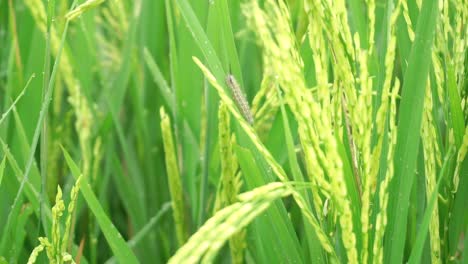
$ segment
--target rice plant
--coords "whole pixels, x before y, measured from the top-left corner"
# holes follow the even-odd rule
[[[468,5],[462,0],[208,0],[67,0],[0,0],[0,215],[0,263],[460,263],[468,262],[468,158]]]

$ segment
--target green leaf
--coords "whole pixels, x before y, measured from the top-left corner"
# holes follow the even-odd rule
[[[91,210],[95,216],[100,227],[107,241],[115,256],[120,263],[139,263],[136,257],[132,251],[123,239],[121,235],[113,224],[107,216],[100,204],[97,198],[92,190],[87,178],[82,177],[82,182],[80,188],[80,190],[88,205]],[[65,149],[62,147],[66,162],[76,180],[81,174],[82,174],[76,164]]]
[[[150,234],[152,229],[161,219],[165,214],[167,212],[172,208],[171,203],[172,202],[167,202],[165,203],[164,203],[160,210],[154,215],[142,229],[136,233],[134,237],[127,242],[128,246],[131,248],[135,248],[137,244],[141,242],[145,236],[146,236]],[[116,257],[113,257],[108,260],[104,263],[112,264],[110,263],[116,263],[115,258]]]
[[[157,85],[160,91],[160,92],[164,99],[171,113],[173,113],[175,105],[175,100],[174,95],[170,88],[156,63],[147,48],[145,46],[144,51],[144,58],[147,65],[152,75],[154,81]]]
[[[2,183],[4,173],[6,158],[7,157],[4,157],[0,165],[0,188]]]
[[[141,9],[141,1],[134,1],[134,5],[132,14],[128,29],[125,40],[123,43],[122,56],[120,67],[118,73],[114,75],[115,77],[109,85],[102,89],[101,96],[101,103],[105,103],[110,102],[109,107],[114,113],[118,112],[123,102],[130,76],[132,56],[134,53],[134,47],[136,43],[137,31],[139,24]]]
[[[298,163],[294,146],[294,142],[289,123],[288,115],[287,115],[284,104],[281,104],[281,111],[283,122],[285,138],[289,162],[291,168],[291,172],[295,181],[304,182],[304,178]],[[325,263],[324,252],[320,243],[307,219],[302,214],[303,218],[303,222],[305,226],[305,232],[309,253],[314,263]],[[302,193],[306,200],[310,210],[312,211],[310,199],[306,189]],[[280,94],[280,91],[277,86],[278,94]]]
[[[439,194],[439,187],[442,181],[446,176],[449,163],[454,153],[453,148],[448,151],[445,159],[435,188],[431,196],[429,201],[421,223],[418,228],[418,232],[408,263],[413,264],[421,263],[421,258],[424,246],[428,232],[427,232],[433,213],[434,208],[437,201],[437,198]]]
[[[450,109],[450,113],[451,113],[450,117],[451,125],[454,131],[455,144],[459,149],[462,143],[465,131],[465,127],[462,109],[461,107],[462,105],[461,101],[460,96],[458,92],[455,73],[453,65],[448,65],[448,70],[447,74],[448,78],[448,92],[450,104],[449,103]]]
[[[455,196],[453,201],[451,210],[449,211],[450,215],[448,226],[448,239],[449,255],[454,256],[458,254],[460,249],[459,248],[460,238],[463,232],[468,225],[468,216],[466,207],[466,203],[468,195],[468,160],[466,157],[460,167],[460,174],[459,176],[460,180],[457,192],[453,195]],[[468,247],[465,246],[465,252]],[[465,260],[467,257],[465,254]],[[462,263],[467,263],[466,261]]]
[[[256,233],[255,237],[258,246],[263,248],[265,255],[267,263],[282,262],[303,263],[302,257],[298,250],[300,246],[290,220],[287,215],[284,205],[281,201],[276,201],[267,211],[256,219],[253,228]],[[262,186],[265,182],[265,176],[263,171],[259,166],[251,152],[247,149],[235,145],[234,149],[246,182],[248,189],[253,189]]]
[[[460,263],[467,263],[468,261],[468,247],[466,246],[465,246],[462,254],[462,259]],[[464,245],[467,245],[468,245],[468,236],[465,236]],[[468,234],[468,225],[467,225],[465,230],[465,234]]]
[[[203,53],[211,70],[219,83],[224,83],[225,72],[222,67],[221,62],[218,57],[212,45],[202,27],[189,3],[185,0],[175,0],[185,21],[191,32],[193,37],[198,45],[200,49]]]
[[[399,115],[397,137],[397,141],[395,153],[395,175],[393,181],[391,190],[393,199],[389,200],[388,230],[387,228],[386,238],[385,263],[401,263],[403,260],[407,227],[407,220],[410,195],[415,175],[416,162],[419,150],[420,136],[424,97],[431,59],[433,41],[438,12],[437,1],[431,0],[425,0],[422,5],[421,12],[419,16],[415,40],[413,44],[408,62],[408,67],[405,73],[402,91],[402,98],[399,110]]]

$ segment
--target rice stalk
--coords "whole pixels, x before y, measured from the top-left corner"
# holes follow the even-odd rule
[[[250,27],[255,30],[265,53],[264,58],[269,58],[264,64],[269,64],[277,75],[279,85],[283,89],[286,101],[298,122],[298,128],[302,147],[307,160],[314,162],[307,164],[307,169],[319,170],[323,167],[326,172],[310,173],[312,182],[316,182],[321,190],[328,191],[341,216],[339,220],[343,234],[342,239],[350,262],[357,262],[356,236],[353,230],[352,215],[346,187],[344,183],[341,158],[338,153],[336,139],[333,133],[332,123],[328,116],[322,114],[322,110],[306,87],[304,78],[302,74],[303,63],[297,51],[294,36],[289,28],[290,21],[287,8],[283,2],[266,1],[265,11],[261,10],[256,1],[251,1],[243,6],[243,12],[247,16]],[[344,57],[346,47],[342,47],[340,43],[341,51]],[[324,178],[325,173],[330,176],[329,180]],[[346,37],[346,32],[339,32]],[[340,13],[335,15],[340,18]],[[323,166],[315,166],[319,164]]]
[[[8,115],[15,107],[19,101],[24,95],[31,81],[35,78],[35,74],[32,74],[22,91],[20,93],[7,109],[1,114],[0,119],[0,126],[4,121],[5,119]]]
[[[220,209],[235,203],[241,187],[241,171],[238,172],[239,166],[233,150],[233,145],[236,144],[235,137],[233,134],[231,137],[230,120],[230,116],[228,110],[225,105],[221,103],[218,111],[219,129],[219,142],[221,169],[221,175],[217,193],[217,198],[215,204],[215,212],[220,210]],[[245,229],[241,229],[229,239],[229,244],[231,255],[232,263],[243,263],[243,252],[246,245],[246,234]]]
[[[273,88],[276,82],[274,77],[266,68],[260,87],[253,100],[252,105],[252,112],[254,116],[254,126],[255,130],[261,139],[264,140],[268,134],[273,124],[274,119],[278,111],[279,107],[279,102],[276,91],[277,90]]]
[[[251,126],[244,119],[238,111],[233,101],[229,97],[224,90],[216,80],[216,79],[208,69],[195,57],[193,59],[202,71],[207,79],[217,91],[219,96],[230,112],[234,116],[260,153],[265,159],[272,170],[282,182],[287,182],[287,177],[284,171],[261,142]],[[295,200],[304,215],[315,231],[319,240],[323,247],[330,255],[332,262],[337,262],[335,253],[331,245],[316,219],[308,207],[304,198],[298,192],[293,189],[292,192]]]
[[[216,212],[214,216],[207,220],[203,226],[199,228],[197,232],[190,237],[186,244],[182,247],[169,259],[168,263],[172,264],[187,263],[203,263],[211,263],[217,252],[230,237],[243,229],[253,220],[270,206],[276,199],[290,195],[293,189],[285,183],[275,182],[257,188],[245,193],[238,195],[238,201]]]
[[[457,81],[458,80],[462,81],[465,74],[465,55],[468,49],[468,41],[466,36],[468,36],[468,28],[467,24],[468,20],[468,7],[465,1],[461,0],[453,1],[455,11],[453,15],[455,21],[454,22],[453,30],[451,35],[453,42],[452,47],[453,47],[451,60],[453,62],[457,77]],[[466,92],[464,96],[467,96]]]
[[[412,22],[410,17],[409,14],[407,1],[401,1],[401,3],[403,11],[402,13],[404,18],[407,25],[407,28],[410,41],[413,42],[415,37],[415,34],[413,28]]]
[[[81,4],[71,11],[66,14],[65,17],[68,20],[72,20],[82,15],[83,13],[95,8],[104,2],[106,0],[87,0],[87,1]]]
[[[433,101],[430,86],[430,82],[428,82],[426,89],[424,107],[424,113],[421,136],[423,146],[424,164],[426,183],[426,193],[427,199],[429,201],[435,190],[436,183],[436,157],[440,157],[441,153],[438,149],[438,144],[432,114],[433,116]],[[439,210],[436,202],[432,215],[429,228],[431,255],[432,263],[441,263],[440,255],[441,253],[439,227]]]
[[[381,182],[379,192],[379,210],[377,214],[375,225],[375,234],[373,248],[373,263],[383,263],[384,249],[383,242],[385,231],[387,224],[387,210],[389,195],[389,187],[394,174],[394,157],[397,138],[396,114],[397,110],[396,103],[400,87],[399,79],[396,79],[390,96],[389,121],[389,126],[388,135],[389,145],[387,155],[387,169],[384,180]]]
[[[400,10],[400,5],[401,1],[398,1],[395,8],[391,14],[389,24],[389,41],[385,55],[385,72],[384,81],[382,89],[381,103],[377,111],[375,125],[376,123],[375,132],[377,136],[377,142],[372,149],[370,153],[366,151],[366,156],[364,160],[366,170],[365,171],[366,178],[364,182],[364,189],[362,201],[362,208],[361,215],[363,242],[362,259],[363,263],[367,263],[368,259],[369,238],[370,225],[369,220],[371,213],[371,200],[376,189],[377,181],[377,176],[380,166],[380,159],[382,154],[382,150],[386,120],[388,113],[390,92],[393,72],[395,59],[396,43],[396,23]],[[374,248],[376,251],[376,240],[380,240],[385,228],[385,224],[386,220],[380,219],[375,220],[382,229],[382,230],[375,229]],[[381,185],[381,190],[380,197],[384,196],[390,182],[392,171],[387,171],[386,179]],[[385,213],[381,210],[386,210],[386,201],[380,202],[380,210],[381,218],[386,218]],[[372,135],[367,134],[366,141],[363,145],[370,146],[370,136]],[[391,146],[386,161],[393,157]],[[365,129],[369,131],[372,127],[371,123],[367,123]],[[394,89],[398,90],[399,84],[395,83]],[[368,112],[368,121],[371,122],[370,118],[371,112]],[[380,250],[375,256],[379,259]],[[372,91],[368,90],[368,93]]]
[[[39,237],[38,239],[40,243],[32,251],[28,260],[28,264],[35,263],[40,252],[42,252],[45,248],[49,263],[58,264],[70,262],[71,263],[75,263],[70,253],[67,252],[67,246],[69,243],[71,228],[72,215],[74,214],[78,197],[78,193],[80,186],[82,176],[79,176],[75,184],[72,188],[70,195],[70,201],[67,210],[67,217],[65,223],[65,227],[63,231],[61,229],[61,219],[66,208],[62,196],[62,191],[59,185],[57,188],[57,192],[55,200],[55,204],[52,208],[52,216],[51,237]]]
[[[178,167],[177,156],[175,150],[170,120],[162,106],[160,110],[161,122],[161,128],[164,148],[165,156],[166,168],[168,179],[170,192],[172,200],[173,214],[178,244],[180,247],[184,244],[188,236],[188,231],[186,225],[186,220],[183,193],[182,183]]]
[[[70,94],[68,100],[73,108],[76,117],[75,128],[79,137],[79,141],[83,155],[83,172],[88,173],[91,156],[90,145],[91,125],[93,120],[90,108],[86,97],[82,94],[80,82],[74,74],[69,52],[68,50],[64,50],[61,56],[61,63],[59,69],[59,74],[63,79]],[[25,0],[25,4],[29,9],[35,21],[36,25],[45,36],[47,32],[46,22],[47,20],[46,12],[43,3],[39,0]],[[51,51],[53,55],[57,56],[60,46],[60,39],[56,27],[52,24],[50,34],[50,39]]]

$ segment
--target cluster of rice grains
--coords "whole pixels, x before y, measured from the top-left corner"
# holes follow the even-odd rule
[[[81,177],[80,175],[71,190],[70,195],[70,201],[67,210],[67,216],[64,230],[61,232],[61,218],[65,210],[65,204],[62,195],[62,190],[58,185],[55,204],[52,208],[52,218],[51,237],[38,237],[40,244],[34,248],[28,260],[27,264],[32,264],[36,262],[39,254],[44,250],[46,250],[47,256],[50,263],[67,263],[65,262],[75,263],[71,254],[67,252],[70,246],[70,241],[72,234],[71,230],[72,222],[72,217],[75,211],[75,207],[77,202],[81,181]]]
[[[250,27],[256,32],[264,53],[265,64],[272,68],[272,72],[276,73],[278,82],[284,94],[286,102],[297,120],[301,147],[303,152],[309,179],[314,185],[313,198],[313,206],[318,209],[324,207],[324,199],[331,199],[334,205],[335,214],[340,214],[338,221],[341,227],[343,244],[347,253],[348,261],[358,263],[358,257],[356,247],[356,233],[353,226],[353,219],[351,205],[345,184],[345,176],[342,169],[343,165],[338,149],[339,143],[334,135],[334,127],[331,127],[333,115],[342,111],[333,108],[340,104],[336,100],[342,96],[337,96],[338,86],[343,83],[352,83],[353,77],[345,67],[349,63],[344,59],[335,65],[343,65],[333,73],[343,79],[331,85],[333,90],[323,77],[329,75],[326,71],[328,67],[320,63],[316,70],[321,70],[317,79],[322,82],[317,87],[317,98],[308,90],[303,74],[303,63],[298,51],[294,35],[290,28],[290,21],[289,12],[284,2],[266,1],[264,9],[261,9],[256,1],[251,1],[242,8]],[[347,24],[346,18],[341,12],[339,16],[322,17],[325,15],[344,11],[344,4],[333,10],[328,6],[320,6],[324,3],[313,3],[324,10],[315,10],[316,14],[312,12],[308,3],[306,10],[310,17],[315,14],[317,19],[311,19],[310,27],[324,26],[325,20],[333,32],[329,33],[334,40],[334,44],[339,52],[338,57],[345,58],[351,49],[347,46],[343,46],[341,41],[336,39],[350,39],[349,34],[341,35],[345,31],[336,29],[341,25]],[[316,243],[334,258],[335,251],[328,245],[332,244],[328,236],[322,236],[324,230],[314,227],[319,239]],[[324,52],[316,52],[316,61],[324,63],[328,59],[320,57]],[[315,41],[322,41],[319,33],[309,40],[315,45]],[[322,221],[322,216],[318,214],[317,218],[313,216],[314,221]],[[304,205],[303,212],[308,211],[309,205]],[[340,21],[329,21],[331,17]],[[332,97],[334,101],[329,102]]]

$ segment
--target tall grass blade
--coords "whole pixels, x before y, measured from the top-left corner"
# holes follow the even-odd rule
[[[449,164],[448,164],[452,157],[454,153],[453,147],[448,152],[444,160],[437,183],[429,200],[424,215],[422,222],[418,229],[418,234],[410,256],[408,262],[410,264],[414,264],[421,263],[421,257],[428,232],[427,233],[433,212],[435,206],[437,201],[437,197],[439,196],[439,188],[443,179],[444,179],[447,174]]]
[[[44,95],[44,99],[42,103],[33,138],[26,166],[24,172],[24,176],[21,181],[20,186],[17,192],[11,208],[16,207],[22,194],[24,187],[29,178],[31,168],[34,161],[34,156],[41,132],[42,125],[48,110],[51,101],[52,95],[53,90],[55,85],[55,78],[59,67],[61,54],[62,52],[67,34],[68,27],[68,23],[66,23],[62,36],[61,43],[59,49],[53,68],[52,74],[51,74],[46,93]],[[7,219],[11,219],[11,210],[8,215]]]
[[[399,114],[397,138],[397,143],[395,151],[395,175],[393,183],[392,193],[394,198],[389,201],[389,219],[387,235],[385,240],[386,244],[385,262],[394,263],[399,263],[403,261],[407,226],[407,222],[409,199],[415,175],[416,162],[419,149],[420,137],[419,133],[421,126],[425,87],[430,67],[433,41],[438,13],[438,8],[437,1],[429,0],[425,0],[422,5],[422,9],[419,16],[415,39],[408,62],[408,68],[405,73],[403,86],[401,103],[399,109]]]
[[[135,255],[123,239],[122,236],[107,216],[90,186],[88,181],[89,180],[83,177],[80,189],[89,207],[93,213],[109,245],[119,262],[124,263],[139,263]],[[65,149],[62,146],[62,150],[67,164],[71,171],[76,180],[82,174],[79,168]]]

